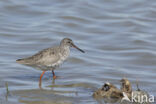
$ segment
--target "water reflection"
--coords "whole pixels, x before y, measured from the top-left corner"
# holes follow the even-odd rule
[[[92,96],[93,92],[103,84],[103,83],[108,81],[118,86],[121,86],[116,82],[123,77],[125,77],[129,79],[134,86],[137,78],[138,79],[140,88],[148,92],[151,94],[156,96],[156,89],[154,89],[156,85],[156,56],[155,52],[156,48],[156,32],[155,25],[156,15],[155,10],[156,3],[155,1],[143,0],[128,1],[122,0],[70,0],[61,1],[55,0],[38,0],[0,0],[0,67],[0,91],[1,93],[0,100],[6,102],[6,89],[5,82],[8,82],[9,93],[14,96],[7,96],[8,102],[11,104],[17,104],[21,103],[30,104],[63,103],[94,104],[98,103]],[[56,75],[63,77],[55,80],[55,84],[51,81],[51,73],[46,73],[42,82],[40,90],[38,81],[41,71],[18,64],[14,61],[20,57],[27,57],[35,53],[39,50],[47,48],[49,46],[53,46],[64,37],[69,37],[82,47],[82,49],[86,49],[86,54],[81,54],[73,49],[70,57],[66,63],[56,71]]]
[[[44,102],[46,104],[51,104],[55,103],[62,104],[70,104],[72,100],[77,101],[76,97],[81,97],[83,92],[76,91],[75,89],[84,88],[82,89],[87,88],[85,89],[91,88],[89,84],[83,83],[70,84],[62,85],[57,85],[53,83],[53,84],[43,88],[43,87],[40,89],[23,90],[12,91],[11,93],[15,95],[19,96],[19,101],[23,103],[30,104],[35,103],[35,104]],[[46,101],[48,100],[45,99],[52,99],[50,100]],[[64,96],[65,95],[67,96]]]

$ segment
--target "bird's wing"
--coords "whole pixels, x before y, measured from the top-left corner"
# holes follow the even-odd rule
[[[36,64],[41,65],[45,65],[45,66],[56,62],[60,59],[59,52],[59,48],[58,47],[54,47],[52,48],[48,48],[38,52],[38,53],[30,57],[23,59],[24,62],[25,60],[25,64],[30,65],[28,64],[33,65],[34,64],[35,65]]]
[[[42,58],[40,58],[37,62],[42,65],[48,65],[53,64],[57,62],[58,62],[58,61],[60,58],[59,52],[59,48],[57,47],[53,48],[50,48],[44,51],[42,55],[43,55]]]

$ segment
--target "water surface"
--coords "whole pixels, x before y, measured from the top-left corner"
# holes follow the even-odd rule
[[[133,83],[133,89],[136,89],[135,83],[138,79],[140,88],[156,96],[156,53],[156,10],[156,4],[155,0],[120,0],[116,1],[112,0],[64,0],[60,1],[56,0],[1,0],[0,3],[0,75],[0,103],[5,104],[99,104],[92,96],[92,93],[98,88],[99,88],[107,81],[115,84],[120,87],[119,79],[126,77]],[[74,41],[76,45],[85,50],[85,55],[75,49],[71,49],[71,53],[70,57],[59,69],[55,71],[59,78],[52,82],[52,77],[51,72],[46,72],[42,81],[42,90],[38,86],[38,82],[41,71],[33,68],[21,65],[15,62],[16,59],[30,56],[43,49],[55,45],[59,44],[60,40],[65,37],[69,37]],[[9,92],[8,98],[6,98],[6,92],[5,83],[8,82]]]

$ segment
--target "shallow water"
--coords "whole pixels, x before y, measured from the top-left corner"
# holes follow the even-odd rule
[[[1,0],[0,3],[0,75],[0,103],[5,104],[99,104],[92,96],[92,93],[98,88],[102,86],[107,81],[113,83],[120,87],[119,79],[126,77],[132,82],[134,90],[136,88],[135,84],[138,79],[140,88],[156,96],[156,53],[156,28],[155,30],[156,22],[156,4],[155,0],[120,0],[116,1],[112,0],[66,0],[61,1],[55,0]],[[42,49],[49,47],[53,45],[59,44],[60,40],[65,37],[69,37],[74,41],[76,45],[85,50],[85,54],[81,53],[75,49],[71,49],[71,53],[70,57],[59,69],[55,71],[59,78],[54,81],[53,82],[51,72],[46,72],[42,81],[42,90],[38,86],[38,82],[41,71],[33,68],[18,64],[14,60],[25,57],[30,56]],[[8,82],[9,95],[6,94],[5,82]]]

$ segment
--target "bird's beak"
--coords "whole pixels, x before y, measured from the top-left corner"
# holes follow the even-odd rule
[[[77,49],[83,53],[84,53],[86,52],[81,49],[77,47],[77,46],[72,43],[71,42],[72,47],[73,47]]]

